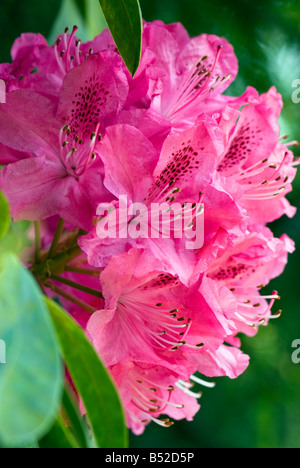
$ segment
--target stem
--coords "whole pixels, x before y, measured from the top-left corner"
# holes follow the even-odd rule
[[[73,260],[83,254],[83,253],[79,246],[75,246],[70,249],[64,252],[62,252],[57,255],[52,259],[47,259],[42,263],[38,265],[34,265],[31,270],[34,275],[40,277],[43,282],[48,279],[54,274],[62,274],[65,270],[66,265]]]
[[[104,298],[101,292],[85,286],[67,279],[59,276],[53,275],[51,277],[52,281],[53,280],[83,292],[98,298],[100,299],[104,299]]]
[[[62,252],[56,256],[55,257],[51,262],[51,268],[52,273],[62,274],[65,270],[66,265],[76,258],[82,255],[83,253],[79,246],[76,245],[68,250],[69,251]]]
[[[35,263],[40,263],[41,259],[41,237],[40,228],[40,224],[37,220],[37,222],[34,222],[35,241]]]
[[[63,231],[64,226],[65,222],[62,218],[60,218],[55,234],[53,240],[48,256],[48,258],[52,258],[55,256],[60,238]]]
[[[45,286],[60,296],[71,302],[75,304],[81,308],[92,314],[97,310],[95,309],[71,294],[70,294],[58,287],[51,283],[47,283]]]
[[[41,290],[44,294],[45,296],[46,294],[46,293],[44,289],[44,285],[43,284],[39,278],[36,278],[38,284]]]
[[[85,268],[76,267],[70,266],[66,266],[65,269],[66,272],[71,272],[79,274],[87,275],[97,277],[99,277],[100,273],[100,271],[94,270],[89,270]]]

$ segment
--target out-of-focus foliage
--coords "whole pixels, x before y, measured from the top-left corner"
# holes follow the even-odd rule
[[[53,321],[61,347],[64,359],[73,382],[84,406],[89,420],[95,446],[99,448],[127,448],[128,432],[125,426],[125,421],[122,406],[114,385],[107,371],[90,343],[85,336],[84,332],[79,326],[60,306],[46,298],[46,303]]]
[[[300,366],[293,363],[291,359],[293,341],[300,338],[299,268],[300,264],[300,210],[293,220],[284,218],[271,227],[277,236],[286,233],[295,240],[297,249],[290,259],[284,274],[269,286],[269,290],[278,289],[282,298],[279,307],[283,309],[282,317],[261,330],[256,338],[243,338],[243,350],[251,355],[251,362],[248,371],[236,381],[221,378],[214,390],[204,390],[202,408],[193,423],[179,422],[169,429],[161,428],[154,424],[150,425],[142,437],[131,437],[131,447],[183,447],[300,447]],[[247,86],[254,86],[262,93],[274,84],[283,96],[285,106],[281,122],[282,134],[289,134],[292,139],[300,140],[300,104],[293,103],[292,95],[295,90],[292,86],[293,81],[300,78],[300,0],[223,0],[140,0],[144,18],[150,21],[158,19],[168,22],[181,21],[193,36],[203,32],[226,37],[234,46],[240,65],[239,77],[229,90],[230,94],[241,94]],[[37,0],[1,0],[0,29],[1,45],[0,62],[9,61],[9,51],[14,39],[24,31],[39,32],[52,39],[58,27],[55,21],[63,2],[59,0],[44,2]],[[294,206],[300,207],[300,174],[294,184],[294,191],[288,198]],[[87,14],[87,6],[99,0],[73,0],[83,16]],[[89,19],[93,24],[93,33],[96,33],[94,18],[92,14]],[[99,19],[99,33],[103,26],[103,20]],[[72,17],[70,9],[70,21],[65,26],[72,26]],[[300,155],[299,148],[295,148],[295,153]]]
[[[7,357],[5,365],[0,366],[0,446],[18,447],[34,443],[48,431],[59,409],[63,383],[63,373],[58,344],[52,323],[38,287],[31,275],[21,264],[15,255],[7,253],[0,256],[0,335],[5,343]]]
[[[5,197],[0,190],[0,239],[2,239],[6,234],[9,228],[10,222],[9,211],[9,206],[7,201]]]

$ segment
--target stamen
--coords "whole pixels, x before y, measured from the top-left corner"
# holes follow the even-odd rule
[[[75,54],[77,65],[80,65],[81,61],[80,56],[81,56],[81,52],[80,49],[81,43],[80,39],[76,41],[75,52]]]
[[[201,398],[203,394],[200,392],[195,393],[195,392],[192,391],[186,386],[182,384],[182,381],[179,381],[174,384],[179,388],[179,389],[189,396],[190,396],[197,399]]]
[[[143,382],[146,382],[153,387],[149,388],[150,391],[157,392],[158,390],[159,389],[164,390],[170,392],[174,391],[174,387],[171,385],[167,386],[169,387],[162,386],[156,383],[155,382],[155,386],[152,385],[154,384],[153,382],[143,375],[142,378],[142,380],[136,380],[139,384],[143,384]]]
[[[101,124],[99,122],[96,127],[96,131],[92,133],[91,138],[91,144],[89,153],[85,164],[81,170],[82,171],[75,171],[75,173],[77,176],[81,176],[86,170],[91,160],[92,158],[93,160],[94,151],[96,143],[96,135],[98,134],[99,130]]]
[[[198,384],[208,388],[214,388],[216,385],[216,383],[212,382],[208,382],[195,376],[196,375],[192,375],[189,379],[197,383],[199,383]]]
[[[285,184],[288,182],[289,178],[285,177],[282,185],[283,175],[280,173],[284,165],[289,154],[290,153],[286,152],[280,164],[270,164],[268,157],[242,171],[241,173],[234,176],[237,181],[243,185],[245,189],[244,198],[246,200],[267,200],[278,196],[286,190]],[[255,180],[254,183],[250,180],[270,169],[274,169],[274,173],[270,177],[266,177],[260,182]]]
[[[191,349],[195,349],[197,350],[201,349],[206,345],[203,343],[199,343],[201,344],[194,345],[184,342],[184,346],[185,345],[191,348]]]
[[[67,74],[70,68],[70,60],[68,60],[68,59],[70,55],[70,51],[71,47],[75,34],[78,29],[78,27],[76,26],[74,26],[72,32],[71,36],[70,36],[67,48],[66,55],[66,59],[65,63],[66,69]]]
[[[60,55],[59,57],[58,48],[59,44],[60,46],[61,38],[57,39],[54,45],[54,52],[56,60],[57,63],[59,67],[61,72],[62,72],[63,76],[65,75],[65,69],[64,69],[62,61]]]
[[[71,54],[71,48],[74,41],[75,35],[78,29],[75,25],[69,38],[68,36],[69,28],[65,28],[63,36],[63,45],[64,47],[59,53],[58,48],[61,43],[61,38],[57,39],[54,44],[54,52],[57,64],[61,73],[63,77],[73,68],[81,64],[80,53],[80,46],[81,40],[76,40],[75,45],[75,56]]]
[[[156,303],[154,307],[146,303],[144,299],[140,297],[141,290],[134,290],[120,298],[118,308],[125,320],[130,321],[130,326],[135,326],[135,321],[138,320],[138,328],[139,333],[144,332],[142,337],[150,346],[173,351],[177,350],[184,345],[189,346],[189,343],[186,342],[186,337],[190,329],[192,322],[190,318],[181,317],[177,320],[177,313],[172,313],[179,310],[177,308],[170,310],[164,307],[162,303]],[[199,345],[196,349],[199,349]]]
[[[278,311],[274,314],[269,316],[268,318],[271,319],[277,319],[281,317],[283,311],[281,310]]]
[[[254,327],[265,324],[267,320],[272,317],[277,318],[281,315],[281,310],[278,314],[271,315],[271,310],[276,300],[279,300],[280,298],[277,291],[273,291],[272,295],[260,296],[262,295],[252,296],[248,296],[263,299],[270,299],[270,302],[267,307],[263,312],[253,314],[251,311],[256,308],[261,307],[261,303],[256,303],[252,304],[250,300],[243,302],[239,299],[239,295],[237,293],[239,311],[234,314],[238,319],[244,323],[249,326]],[[262,285],[257,289],[261,289]]]
[[[288,143],[285,143],[285,146],[288,147],[295,146],[293,147],[298,147],[300,144],[298,141],[295,140]]]
[[[254,172],[254,175],[256,175],[256,170],[255,172],[254,169],[257,170],[258,167],[260,167],[260,169],[265,170],[266,168],[266,163],[268,163],[268,158],[266,158],[263,160],[258,162],[244,170],[243,171],[243,172],[238,175],[238,178],[243,178],[243,176],[247,176],[244,178],[248,178],[252,176],[253,176],[253,170]],[[261,171],[257,172],[260,173]]]
[[[219,44],[212,69],[208,71],[206,66],[202,63],[208,59],[208,56],[203,56],[197,64],[191,68],[190,72],[184,78],[176,94],[175,92],[174,98],[170,103],[165,113],[166,118],[172,120],[176,115],[201,98],[202,100],[211,92],[231,77],[231,75],[222,78],[218,75],[211,84],[211,80],[219,61],[222,49],[222,45]]]
[[[159,425],[159,426],[166,427],[170,427],[174,425],[174,422],[167,420],[169,421],[163,420],[159,420],[161,419],[155,418],[150,416],[152,421]]]
[[[286,187],[282,187],[278,190],[273,192],[267,193],[261,192],[263,193],[257,193],[254,195],[246,195],[243,197],[247,200],[268,200],[278,196],[283,193],[286,189]]]
[[[179,404],[168,401],[161,398],[157,396],[156,395],[156,400],[151,400],[152,402],[157,403],[157,400],[162,402],[167,405],[175,407],[179,409],[183,409],[184,408],[184,404]]]

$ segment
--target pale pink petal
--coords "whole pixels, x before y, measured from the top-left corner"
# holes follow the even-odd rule
[[[136,128],[143,133],[145,137],[149,140],[158,151],[160,151],[165,140],[169,134],[171,130],[171,126],[170,122],[163,118],[161,114],[157,113],[150,109],[132,109],[127,111],[123,111],[120,115],[118,119],[118,124],[126,124]]]
[[[232,47],[225,39],[212,35],[204,35],[191,39],[179,55],[176,62],[177,81],[176,87],[170,88],[167,92],[162,94],[162,113],[171,120],[175,128],[181,130],[196,122],[197,118],[201,111],[205,111],[205,105],[200,103],[205,100],[213,101],[215,95],[220,95],[236,77],[238,68],[238,63]],[[207,75],[208,71],[212,74]]]
[[[152,174],[158,159],[158,155],[152,144],[144,137],[142,133],[133,127],[126,125],[117,125],[107,129],[107,133],[99,150],[102,159],[105,167],[105,187],[116,196],[125,195],[129,197],[129,201],[143,201],[152,180]],[[140,155],[144,155],[143,159]]]
[[[58,136],[60,128],[59,122],[54,118],[55,107],[48,99],[33,92],[28,90],[21,90],[8,93],[6,104],[0,104],[0,142],[5,145],[15,150],[22,152],[33,152],[37,155],[44,155],[52,150],[53,146],[58,144]]]
[[[25,159],[3,168],[0,173],[0,186],[10,201],[12,215],[15,221],[24,220],[36,221],[56,214],[67,204],[67,200],[65,196],[68,189],[68,180],[64,167],[40,157]],[[57,196],[58,192],[60,196]]]
[[[135,326],[130,327],[127,321],[123,320],[118,314],[116,314],[114,309],[105,309],[94,313],[89,321],[87,325],[87,332],[95,348],[106,365],[109,366],[124,362],[130,357],[141,360],[141,356],[147,362],[159,364],[162,360],[154,353],[152,348],[146,342],[142,334],[139,334]]]
[[[245,372],[249,365],[249,356],[242,353],[239,349],[230,346],[222,345],[217,351],[211,352],[207,352],[202,361],[199,367],[199,371],[208,377],[219,377],[226,376],[232,379],[235,379]]]
[[[132,249],[126,254],[113,257],[101,275],[101,283],[106,302],[107,307],[112,299],[117,300],[122,293],[126,285],[132,281],[133,281],[133,275],[142,252],[136,249]]]

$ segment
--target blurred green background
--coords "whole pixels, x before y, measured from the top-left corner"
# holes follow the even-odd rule
[[[131,447],[170,448],[238,448],[242,447],[259,448],[300,448],[300,366],[292,363],[292,342],[300,337],[300,234],[300,209],[292,221],[284,217],[271,227],[277,236],[286,233],[295,240],[297,248],[295,254],[291,256],[285,273],[269,287],[280,291],[282,299],[279,306],[284,312],[280,319],[261,329],[254,339],[243,338],[243,350],[251,356],[251,364],[245,374],[235,381],[224,378],[218,379],[216,389],[204,391],[201,410],[193,423],[179,422],[169,429],[162,428],[152,423],[141,437],[131,436]],[[285,107],[281,120],[282,134],[289,134],[292,139],[300,140],[300,104],[292,103],[293,81],[300,78],[300,0],[223,0],[140,0],[145,20],[160,19],[168,23],[178,21],[183,23],[192,36],[205,32],[226,37],[234,46],[240,65],[239,77],[229,90],[230,94],[241,94],[249,84],[262,92],[266,92],[270,86],[275,85],[284,98]],[[91,30],[95,34],[102,29],[103,23],[96,0],[76,0],[77,9],[72,0],[42,2],[38,0],[1,0],[0,15],[1,62],[10,61],[9,51],[14,39],[23,32],[39,32],[52,40],[66,25],[81,24],[82,39],[87,39]],[[288,196],[292,204],[300,208],[300,173],[294,184],[294,192]],[[87,15],[89,28],[85,29],[81,15]],[[295,154],[300,155],[299,148],[295,148]]]

